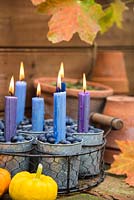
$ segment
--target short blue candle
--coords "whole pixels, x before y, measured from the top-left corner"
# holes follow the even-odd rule
[[[21,61],[20,72],[20,81],[17,81],[16,84],[15,95],[18,99],[17,104],[17,118],[16,120],[18,125],[22,120],[23,122],[25,110],[26,94],[27,83],[24,80],[23,82],[24,76],[24,69],[23,64]]]
[[[45,115],[44,106],[45,108],[44,102],[44,98],[39,97],[33,97],[32,100],[32,130],[37,132],[37,131],[41,132],[39,131],[43,131],[44,123],[44,113]],[[38,94],[36,95],[38,96]],[[38,86],[37,87],[38,89]]]
[[[57,143],[62,140],[65,140],[66,130],[66,92],[56,92],[58,93],[54,93],[54,135],[56,142]]]

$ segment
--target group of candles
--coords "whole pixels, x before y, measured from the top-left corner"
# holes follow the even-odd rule
[[[15,86],[15,97],[14,94],[14,79],[12,76],[10,83],[9,90],[10,96],[6,96],[5,99],[5,133],[4,131],[6,141],[10,141],[12,136],[16,135],[16,127],[24,118],[25,105],[26,97],[26,93],[27,83],[23,80],[25,79],[24,72],[24,67],[22,62],[21,61],[20,70],[20,74],[19,81],[16,82]],[[57,143],[62,140],[65,140],[66,130],[66,83],[62,80],[64,77],[64,70],[63,63],[61,63],[61,66],[58,75],[56,87],[56,91],[53,96],[54,102],[54,110],[53,114],[54,128],[53,127],[54,132],[54,136],[56,140],[56,144]],[[86,91],[86,78],[84,73],[83,76],[83,91],[81,91],[78,95],[78,132],[82,133],[83,132],[88,132],[89,120],[89,112],[90,96],[89,92]],[[32,97],[32,131],[39,132],[43,131],[44,123],[44,117],[45,111],[44,98],[41,97],[41,87],[39,83],[38,82],[36,97]]]

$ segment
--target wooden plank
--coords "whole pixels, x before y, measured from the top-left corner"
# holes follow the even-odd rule
[[[0,7],[0,46],[8,47],[17,46],[15,47],[22,46],[58,46],[90,46],[80,40],[77,34],[76,34],[70,42],[64,42],[57,44],[53,45],[48,41],[46,37],[48,30],[48,26],[47,24],[49,17],[42,15],[38,14],[36,10],[32,4],[30,0],[25,0],[21,1],[15,0],[14,1],[8,0],[1,0]],[[117,45],[134,45],[133,34],[134,36],[133,21],[133,9],[131,3],[130,6],[130,10],[126,11],[124,18],[123,29],[121,30],[116,27],[114,27],[107,33],[102,36],[98,34],[98,37],[96,41],[98,45],[106,45],[110,46]]]
[[[134,45],[134,39],[133,34],[134,36],[134,30],[133,26],[134,22],[133,13],[133,7],[131,4],[127,7],[130,8],[124,13],[124,17],[122,29],[117,28],[115,25],[110,29],[109,30],[109,31],[102,35],[100,34],[98,34],[98,36],[96,40],[96,42],[98,45],[102,45],[111,46],[118,45],[125,46],[130,45],[130,46]]]
[[[28,82],[27,103],[27,107],[31,106],[31,99],[33,95],[34,97],[33,79],[36,77],[45,76],[57,76],[61,61],[65,62],[64,63],[65,69],[65,77],[81,78],[84,71],[87,75],[89,73],[92,61],[92,53],[90,50],[74,51],[59,51],[55,50],[51,51],[40,51],[33,50],[33,51],[26,49],[25,51],[15,52],[10,51],[8,52],[0,52],[0,71],[2,75],[0,77],[0,85],[4,85],[0,88],[0,110],[4,110],[4,96],[8,94],[8,89],[9,81],[12,75],[16,76],[15,77],[15,80],[17,80],[19,75],[19,66],[21,61],[24,61],[25,68],[26,80]]]

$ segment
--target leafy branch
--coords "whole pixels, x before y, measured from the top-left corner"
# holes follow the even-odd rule
[[[115,0],[109,4],[106,8],[103,8],[101,4],[98,3],[97,4],[95,0],[31,0],[33,4],[37,7],[38,11],[38,12],[52,16],[49,22],[48,21],[49,31],[47,35],[48,39],[49,40],[54,43],[60,42],[63,41],[69,41],[75,33],[78,33],[81,39],[82,40],[88,43],[92,44],[96,36],[99,31],[103,33],[107,31],[116,23],[117,27],[122,28],[123,15],[124,11],[128,9],[126,5],[127,4],[120,0]],[[128,0],[127,3],[132,1]]]

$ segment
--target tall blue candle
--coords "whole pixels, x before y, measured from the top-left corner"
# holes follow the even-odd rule
[[[24,69],[23,62],[21,62],[20,69],[19,81],[16,82],[16,85],[15,96],[18,97],[17,106],[17,124],[19,124],[22,120],[23,122],[25,110],[26,92],[27,84],[24,80],[25,76],[24,75]]]
[[[43,131],[44,123],[44,113],[45,115],[44,106],[44,98],[39,97],[41,96],[41,88],[39,83],[38,82],[37,89],[37,97],[33,97],[32,100],[32,130],[35,131]]]
[[[83,74],[83,89],[84,91],[79,93],[78,96],[78,132],[79,132],[83,133],[82,132],[86,133],[88,132],[89,122],[89,110],[90,100],[90,96],[89,92],[86,92],[86,81],[85,74]]]
[[[14,79],[12,76],[9,88],[9,94],[10,92],[11,96],[6,96],[5,99],[5,128],[4,135],[7,142],[10,141],[11,141],[12,135],[13,137],[16,133],[16,118],[17,102],[17,97],[13,96],[14,92]]]
[[[63,80],[64,76],[64,66],[63,61],[60,66],[60,72],[61,80]],[[62,81],[61,84],[61,91],[64,92],[66,91],[66,83]]]
[[[66,130],[66,92],[57,92],[55,93],[54,94],[54,135],[56,142],[57,143],[62,140],[65,140]],[[57,85],[61,90],[61,77],[59,73],[58,78]]]

